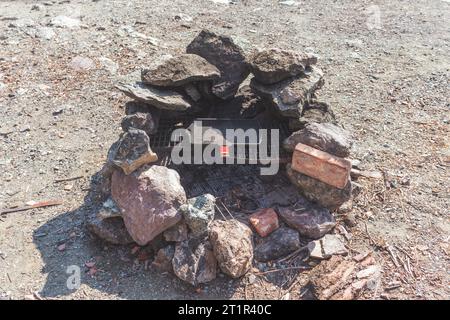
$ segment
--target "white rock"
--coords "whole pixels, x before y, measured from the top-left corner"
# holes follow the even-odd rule
[[[73,29],[78,28],[81,26],[81,21],[78,19],[65,16],[61,15],[54,18],[50,21],[50,25],[57,27]]]
[[[110,74],[116,74],[119,68],[119,64],[110,59],[106,57],[100,57],[99,60],[103,68],[103,69],[107,70]]]
[[[339,235],[331,234],[326,234],[324,237],[318,240],[308,243],[308,248],[311,258],[322,259],[327,259],[334,255],[344,255],[348,254],[348,250],[345,247]]]
[[[231,3],[233,1],[229,0],[209,0],[212,2],[218,4],[227,4],[227,5]]]
[[[36,25],[36,24],[33,20],[26,18],[22,18],[24,19],[20,19],[10,22],[8,26],[11,28],[19,28],[32,27]]]
[[[280,1],[279,3],[280,5],[289,6],[298,6],[299,2],[290,0],[286,0],[284,1]]]
[[[83,71],[88,70],[94,67],[94,65],[95,65],[93,60],[89,58],[80,56],[76,56],[76,57],[72,59],[73,60],[69,63],[69,67],[77,71]]]
[[[48,40],[52,39],[55,35],[55,33],[52,28],[48,27],[38,27],[36,30],[35,37],[43,39]]]
[[[333,255],[345,255],[349,252],[348,251],[341,240],[340,236],[332,234],[327,234],[321,239],[322,249],[325,257],[329,257]]]
[[[376,265],[372,265],[358,272],[356,276],[357,276],[358,279],[370,277],[370,276],[379,274],[380,270],[380,266]]]

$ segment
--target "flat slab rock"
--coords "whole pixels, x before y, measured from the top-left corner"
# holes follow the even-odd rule
[[[265,95],[270,97],[276,110],[281,116],[289,118],[294,118],[298,119],[301,115],[302,107],[307,101],[311,101],[314,95],[315,91],[321,88],[324,82],[323,77],[323,72],[318,68],[313,66],[309,68],[307,73],[299,75],[299,76],[287,79],[277,83],[268,85],[260,83],[254,77],[251,81],[250,86],[262,95]]]
[[[340,236],[333,234],[326,234],[325,236],[318,240],[309,243],[308,246],[311,258],[322,259],[327,259],[335,255],[347,255],[348,251],[343,242]]]
[[[111,181],[111,186],[112,198],[120,209],[127,229],[133,239],[140,245],[145,245],[155,238],[159,234],[178,223],[181,219],[181,213],[178,211],[179,207],[187,202],[185,191],[180,183],[180,176],[176,171],[162,166],[153,165],[148,168],[142,168],[127,176],[119,170],[114,171]]]
[[[295,147],[298,143],[302,143],[312,147],[339,157],[347,158],[350,154],[350,150],[353,144],[353,141],[349,132],[341,127],[331,123],[307,123],[304,128],[291,134],[291,135],[283,141],[283,147],[288,151],[294,151]]]
[[[328,209],[313,203],[305,199],[300,199],[295,205],[287,207],[282,207],[278,208],[279,214],[289,227],[296,229],[300,234],[302,236],[313,239],[319,239],[335,227],[336,221]]]
[[[186,52],[199,55],[218,68],[221,74],[219,78],[213,81],[212,92],[214,95],[222,99],[227,99],[233,97],[236,93],[240,84],[248,75],[250,71],[243,50],[237,45],[233,41],[230,37],[219,35],[207,30],[202,30],[199,34],[187,47]]]
[[[182,280],[189,283],[194,286],[204,283],[206,283],[216,278],[216,274],[217,262],[212,249],[211,245],[207,239],[196,238],[192,238],[182,242],[177,243],[172,261],[173,270],[176,276]]]
[[[290,181],[299,188],[301,193],[309,200],[318,204],[332,211],[340,207],[344,203],[350,199],[352,195],[352,184],[350,179],[345,187],[341,189],[332,186],[303,174],[296,171],[291,168],[291,164],[286,164],[286,172]]]
[[[145,69],[142,73],[142,82],[152,85],[159,86],[181,86],[196,81],[204,81],[216,79],[220,77],[220,72],[216,67],[200,56],[195,54],[180,54],[163,62],[163,63],[151,69]]]
[[[158,161],[158,156],[150,148],[150,140],[145,131],[129,127],[128,132],[124,133],[120,139],[115,153],[112,159],[113,164],[121,168],[127,176],[142,166],[151,163]]]
[[[289,228],[283,227],[278,229],[265,238],[263,238],[262,242],[256,246],[255,251],[255,260],[262,262],[266,262],[278,259],[284,257],[293,252],[301,247],[300,242],[299,233],[295,230]]]
[[[242,223],[234,219],[225,221],[217,220],[210,225],[209,236],[210,241],[213,246],[214,254],[222,271],[233,278],[238,278],[248,272],[252,265],[253,257],[253,248],[252,233],[251,229]]]
[[[179,111],[184,111],[192,107],[191,106],[190,102],[181,94],[175,91],[168,89],[161,89],[150,86],[145,84],[141,82],[138,82],[134,84],[120,84],[116,85],[116,88],[123,92],[126,95],[132,98],[137,100],[151,105],[158,108],[166,110]]]
[[[317,57],[311,54],[275,48],[263,50],[254,55],[250,60],[251,70],[258,82],[265,84],[273,84],[279,82],[288,78],[297,76],[304,72],[306,67],[317,63]]]

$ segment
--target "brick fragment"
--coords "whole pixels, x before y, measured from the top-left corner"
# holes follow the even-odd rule
[[[344,189],[348,182],[351,168],[351,163],[349,160],[335,156],[326,152],[316,149],[302,143],[298,143],[295,148],[292,159],[292,169],[296,171],[316,179],[330,185],[340,189]]]
[[[271,208],[266,208],[258,211],[250,215],[249,221],[256,231],[261,237],[265,237],[271,233],[279,227],[279,223],[277,213]]]

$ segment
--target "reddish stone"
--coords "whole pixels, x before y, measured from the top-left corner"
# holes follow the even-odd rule
[[[271,233],[279,227],[279,223],[277,213],[271,208],[266,208],[256,212],[251,215],[249,219],[250,222],[257,232],[261,237],[265,237]]]
[[[117,170],[113,173],[111,181],[112,198],[120,209],[122,214],[125,225],[130,235],[136,243],[142,246],[146,245],[157,236],[180,221],[182,217],[178,209],[182,205],[186,203],[186,196],[185,191],[181,185],[179,174],[174,170],[162,166],[152,165],[154,166],[141,168],[129,175],[125,175],[121,170]]]
[[[335,156],[326,152],[316,149],[301,143],[298,143],[295,148],[292,160],[292,169],[296,171],[316,179],[330,185],[340,189],[344,189],[348,182],[351,168],[351,163],[349,160]]]

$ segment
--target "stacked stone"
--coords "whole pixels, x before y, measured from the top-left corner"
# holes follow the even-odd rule
[[[160,270],[173,272],[179,278],[193,285],[204,283],[216,278],[217,266],[224,273],[234,278],[244,275],[251,267],[254,259],[261,262],[275,260],[300,249],[300,236],[309,239],[320,239],[336,225],[331,212],[351,197],[351,185],[346,163],[352,143],[348,132],[338,126],[334,115],[327,104],[316,100],[315,92],[324,84],[323,72],[316,65],[317,59],[314,55],[278,49],[270,49],[258,52],[247,63],[243,51],[228,37],[217,35],[209,31],[202,31],[188,46],[185,53],[166,59],[159,65],[142,70],[140,81],[132,84],[120,84],[116,87],[135,101],[127,103],[126,114],[121,123],[123,131],[118,141],[111,147],[107,163],[102,171],[106,181],[104,191],[110,196],[101,209],[89,218],[88,227],[94,234],[114,244],[136,243],[142,246],[161,240],[164,245],[156,250],[153,265]],[[225,108],[236,108],[238,117],[252,118],[268,109],[275,112],[281,119],[287,120],[293,133],[283,142],[283,147],[294,154],[292,164],[287,166],[287,174],[304,196],[293,206],[265,209],[250,215],[249,223],[259,236],[254,235],[252,229],[237,220],[215,220],[215,198],[208,193],[188,200],[177,171],[156,164],[158,156],[150,147],[150,140],[157,131],[160,118],[179,116],[204,110],[213,104]],[[330,241],[320,240],[310,249],[313,255],[324,251],[316,248],[325,247]],[[254,75],[249,86],[240,86],[251,71]],[[314,168],[306,166],[298,159],[308,159]],[[327,169],[335,173],[329,179]],[[280,225],[279,215],[285,225]]]
[[[329,105],[316,99],[316,91],[322,87],[324,83],[323,72],[316,66],[317,57],[311,54],[278,49],[274,48],[261,51],[255,54],[250,61],[251,72],[255,75],[250,84],[255,91],[269,99],[275,112],[282,118],[287,119],[290,129],[295,132],[284,141],[283,147],[289,152],[293,152],[293,164],[287,166],[287,173],[291,181],[300,188],[305,197],[331,210],[336,209],[350,198],[351,192],[350,171],[351,167],[348,160],[342,159],[349,156],[352,143],[349,133],[337,124],[336,118]],[[329,174],[337,170],[342,174]]]
[[[116,87],[134,100],[126,105],[126,114],[121,123],[123,131],[118,141],[112,146],[108,155],[108,161],[101,173],[106,180],[104,192],[111,195],[99,211],[89,216],[88,227],[91,232],[110,243],[123,244],[134,242],[142,246],[163,241],[166,245],[156,251],[153,267],[165,271],[169,271],[190,284],[196,285],[213,280],[216,276],[217,265],[225,273],[232,277],[240,277],[250,269],[253,259],[252,230],[238,221],[213,221],[215,216],[215,197],[209,194],[189,199],[180,183],[180,176],[176,171],[156,164],[158,157],[150,148],[150,140],[157,131],[159,120],[164,117],[180,116],[200,111],[212,101],[216,103],[234,98],[242,81],[249,75],[249,69],[242,50],[228,37],[220,36],[208,31],[202,31],[187,48],[186,53],[166,59],[156,66],[142,70],[141,81],[130,84],[120,84]],[[244,91],[237,96],[243,107],[242,116],[248,116],[252,114],[257,99]],[[233,234],[233,241],[229,241],[229,234]]]

